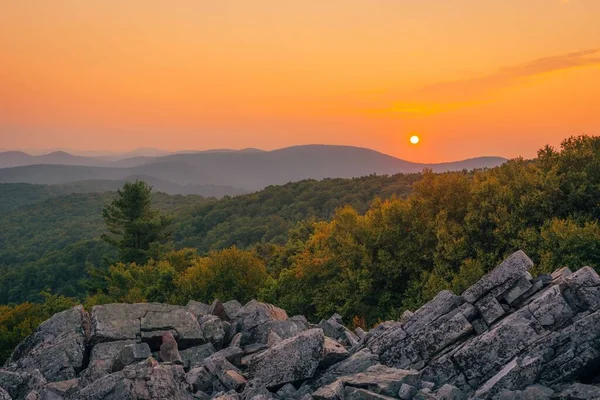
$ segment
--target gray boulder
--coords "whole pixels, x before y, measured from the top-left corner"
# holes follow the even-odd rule
[[[1,386],[0,389],[0,400],[12,400],[12,398],[8,392],[4,389]]]
[[[216,353],[216,349],[214,347],[211,343],[209,343],[202,345],[188,348],[179,352],[182,359],[184,367],[187,369],[191,369],[196,367],[202,364],[205,359]]]
[[[280,343],[254,358],[249,365],[249,376],[253,379],[260,381],[265,387],[270,388],[276,387],[288,383],[292,383],[313,377],[323,357],[324,336],[322,329],[310,329]]]
[[[91,313],[91,344],[105,342],[127,340],[143,340],[149,343],[151,348],[155,349],[160,345],[162,336],[166,331],[170,332],[176,337],[182,348],[198,345],[205,343],[201,328],[194,314],[185,307],[154,303],[143,303],[139,304],[113,304],[94,306]]]
[[[474,303],[481,298],[494,289],[515,281],[521,277],[533,266],[533,262],[523,251],[519,250],[506,259],[497,267],[464,292],[462,296],[467,302]]]
[[[16,347],[6,364],[13,370],[28,371],[39,370],[46,380],[51,382],[67,380],[75,378],[85,365],[87,338],[89,334],[89,316],[82,306],[77,306],[71,309],[60,312],[41,324],[34,332]]]
[[[273,321],[283,321],[288,319],[287,313],[282,309],[266,303],[261,303],[255,300],[252,300],[242,307],[237,314],[236,321],[241,331],[248,331],[260,325]]]
[[[183,367],[174,365],[162,365],[150,359],[146,362],[127,366],[123,370],[104,377],[94,382],[73,396],[72,400],[122,400],[131,399],[160,400],[193,400],[191,389],[185,379]]]
[[[339,378],[339,381],[343,382],[346,387],[348,386],[367,389],[371,391],[389,396],[397,396],[403,384],[416,385],[419,379],[419,375],[418,371],[404,370],[388,367],[381,365],[376,365],[368,368],[365,372]]]
[[[147,343],[137,343],[135,344],[130,344],[124,347],[114,362],[113,367],[114,372],[122,370],[126,366],[143,361],[151,356],[151,352],[150,348]]]

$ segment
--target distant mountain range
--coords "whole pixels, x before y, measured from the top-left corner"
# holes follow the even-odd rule
[[[480,157],[461,161],[435,164],[413,163],[368,149],[348,146],[307,145],[284,148],[272,151],[264,151],[256,149],[237,150],[218,150],[172,154],[160,156],[135,156],[118,159],[103,157],[87,157],[73,155],[62,151],[36,156],[20,152],[0,152],[0,183],[13,183],[18,182],[42,184],[59,184],[76,183],[94,186],[94,182],[106,187],[107,181],[123,181],[137,178],[147,180],[158,190],[169,193],[200,194],[211,192],[215,195],[233,195],[261,189],[265,187],[304,179],[347,178],[376,174],[418,173],[427,168],[437,172],[491,168],[504,163],[506,159],[498,157]]]

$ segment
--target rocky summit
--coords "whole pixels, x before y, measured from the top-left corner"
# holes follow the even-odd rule
[[[314,326],[301,316],[290,317],[280,308],[254,300],[243,306],[235,301],[223,303],[217,300],[210,305],[192,301],[185,307],[161,304],[113,304],[96,306],[87,312],[80,306],[57,314],[39,326],[33,334],[18,345],[0,373],[0,400],[196,399],[244,400],[293,399],[301,400],[440,399],[600,399],[600,277],[592,268],[585,267],[573,272],[566,268],[533,278],[528,272],[534,263],[520,250],[512,255],[461,295],[444,290],[417,311],[404,313],[400,321],[387,321],[367,332],[360,329],[349,331],[338,314]]]

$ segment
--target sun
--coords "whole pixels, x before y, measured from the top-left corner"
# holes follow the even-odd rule
[[[410,143],[414,145],[418,144],[420,141],[420,140],[419,136],[415,135],[414,135],[410,137]]]

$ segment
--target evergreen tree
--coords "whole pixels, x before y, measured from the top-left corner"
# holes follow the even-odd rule
[[[109,233],[101,235],[105,241],[117,247],[119,254],[119,260],[126,263],[134,262],[141,265],[145,264],[150,258],[158,258],[170,236],[168,228],[170,222],[169,218],[152,208],[151,188],[145,181],[137,181],[133,183],[127,182],[123,188],[118,190],[116,198],[103,209],[103,217],[108,229]]]

